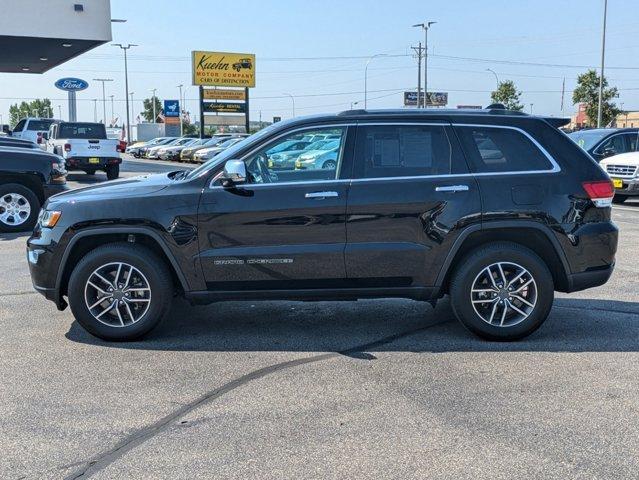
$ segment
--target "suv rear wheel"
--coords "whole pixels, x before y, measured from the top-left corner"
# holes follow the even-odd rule
[[[113,180],[118,178],[119,176],[120,166],[117,164],[113,165],[108,165],[106,168],[106,175],[108,180]]]
[[[164,262],[148,249],[140,245],[124,243],[114,243],[99,247],[87,254],[75,267],[69,280],[68,295],[71,309],[76,320],[90,333],[105,340],[125,341],[140,338],[158,325],[167,314],[170,308],[173,290],[171,276]]]
[[[36,222],[40,208],[40,201],[33,191],[26,187],[20,184],[11,183],[9,184],[0,185],[0,232],[14,232],[32,230]]]
[[[450,287],[451,302],[454,313],[464,326],[477,335],[488,340],[509,341],[520,339],[534,332],[546,319],[551,309],[554,297],[554,282],[546,264],[534,252],[520,245],[508,242],[499,242],[480,247],[469,254],[460,262],[452,277]]]

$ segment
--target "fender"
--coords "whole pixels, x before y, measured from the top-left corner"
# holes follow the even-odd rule
[[[136,234],[142,234],[147,235],[155,240],[163,251],[165,255],[169,260],[177,276],[184,291],[189,291],[190,289],[182,270],[173,257],[169,249],[158,233],[149,228],[141,227],[103,227],[99,228],[94,228],[81,231],[74,235],[65,249],[60,263],[58,269],[55,286],[55,296],[59,297],[63,274],[69,256],[75,245],[80,239],[93,236],[100,236],[113,233]]]
[[[564,251],[559,242],[548,226],[535,221],[519,220],[506,220],[504,221],[497,221],[483,222],[483,224],[476,224],[469,226],[462,230],[448,254],[441,268],[436,281],[436,288],[441,289],[445,278],[450,269],[453,259],[468,237],[473,233],[479,231],[486,231],[507,228],[532,228],[538,230],[546,236],[552,245],[560,260],[565,274],[570,285],[572,283],[571,276],[571,271]]]

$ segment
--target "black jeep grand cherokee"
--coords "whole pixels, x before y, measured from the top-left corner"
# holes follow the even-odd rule
[[[400,297],[432,301],[448,293],[456,316],[470,331],[491,340],[514,340],[534,332],[549,315],[555,291],[570,292],[600,285],[609,279],[614,266],[618,230],[611,220],[612,182],[591,158],[553,125],[561,122],[495,108],[477,111],[417,110],[387,111],[354,111],[296,119],[276,124],[235,145],[195,170],[140,177],[76,190],[50,198],[28,243],[28,256],[34,287],[63,310],[67,297],[76,320],[92,334],[110,340],[134,339],[148,332],[167,315],[175,292],[195,303],[243,299],[349,300],[376,297]],[[326,147],[300,151],[293,170],[269,170],[269,157],[285,143],[302,139],[332,138]]]

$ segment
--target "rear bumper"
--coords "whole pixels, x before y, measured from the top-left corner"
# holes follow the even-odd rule
[[[622,181],[623,184],[622,187],[615,187],[615,193],[620,195],[635,196],[639,196],[639,179],[635,178],[629,179],[619,177],[611,176],[612,180]]]
[[[110,165],[120,164],[122,161],[120,157],[70,157],[65,160],[67,170],[101,169],[103,169]],[[99,158],[97,163],[90,162],[89,158]]]

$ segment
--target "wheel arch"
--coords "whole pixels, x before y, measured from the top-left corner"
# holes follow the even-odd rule
[[[43,184],[44,180],[40,175],[32,173],[18,173],[0,172],[0,185],[8,184],[12,183],[19,184],[31,190],[37,197],[41,205],[43,205],[45,200],[44,189]]]
[[[156,232],[142,227],[133,227],[131,228],[110,228],[94,230],[81,231],[72,238],[65,250],[58,271],[55,288],[59,299],[67,293],[68,284],[73,268],[82,257],[91,250],[99,246],[110,243],[124,243],[133,241],[135,244],[144,245],[165,261],[170,272],[175,286],[179,287],[184,292],[191,290],[180,267],[164,242]]]
[[[437,286],[441,294],[447,293],[451,275],[459,261],[469,252],[483,245],[500,241],[506,241],[518,244],[528,248],[539,256],[546,264],[552,275],[556,291],[571,291],[570,268],[564,253],[558,241],[548,227],[535,222],[518,222],[493,222],[482,226],[476,225],[469,227],[461,233],[445,260],[437,279]]]

